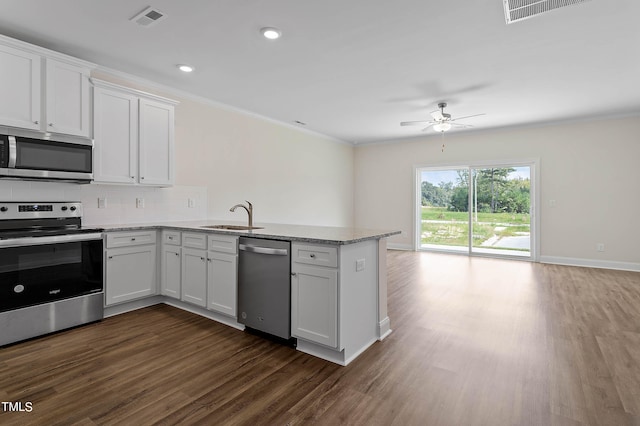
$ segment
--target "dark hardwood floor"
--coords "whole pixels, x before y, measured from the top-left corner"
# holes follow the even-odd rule
[[[32,412],[0,412],[0,425],[66,425],[227,424],[268,425],[306,424],[413,425],[640,425],[640,273],[611,271],[449,255],[389,251],[388,256],[389,284],[389,314],[394,332],[384,341],[376,343],[348,367],[342,367],[163,304],[110,318],[98,323],[0,349],[0,402],[32,402]]]

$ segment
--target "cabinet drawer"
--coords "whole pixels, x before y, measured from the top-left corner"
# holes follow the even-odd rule
[[[312,245],[292,243],[292,258],[294,262],[320,266],[337,267],[337,247],[330,246]]]
[[[191,233],[184,232],[182,235],[182,245],[185,247],[189,247],[193,248],[204,249],[203,250],[207,248],[207,243],[206,234],[202,233]]]
[[[153,231],[122,232],[108,233],[106,235],[106,247],[109,248],[124,247],[149,244],[156,244],[156,230]]]
[[[164,244],[173,245],[181,245],[181,233],[178,231],[163,231],[162,234],[162,241]]]
[[[234,236],[214,234],[208,234],[208,250],[213,251],[233,254],[237,254],[238,242],[238,237]]]

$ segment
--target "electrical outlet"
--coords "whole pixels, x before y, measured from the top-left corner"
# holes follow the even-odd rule
[[[195,206],[195,200],[192,198],[188,198],[188,208],[194,208]]]
[[[603,252],[605,251],[605,247],[604,243],[597,243],[596,246],[596,250],[599,252]]]
[[[98,207],[99,209],[103,209],[107,207],[107,199],[105,198],[98,198]]]
[[[136,198],[136,208],[140,208],[141,209],[145,207],[145,202],[144,198]]]
[[[356,272],[363,271],[365,268],[365,259],[360,259],[356,260]]]

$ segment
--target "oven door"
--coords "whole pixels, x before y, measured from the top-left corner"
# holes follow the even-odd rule
[[[103,291],[103,241],[101,233],[91,233],[48,237],[37,237],[0,240],[0,313],[11,310]]]

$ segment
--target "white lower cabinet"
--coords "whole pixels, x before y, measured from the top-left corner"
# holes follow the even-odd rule
[[[208,262],[207,280],[208,296],[208,302],[207,307],[212,310],[235,317],[237,312],[237,277],[238,255],[225,253],[211,252],[207,252]]]
[[[188,248],[182,248],[182,283],[181,300],[206,308],[207,300],[207,252],[203,250]]]
[[[177,246],[164,245],[162,249],[161,260],[161,294],[178,299],[181,299],[181,265],[182,261],[181,252],[181,248]]]
[[[333,267],[317,266],[311,266],[316,262],[321,265],[326,265],[327,256],[320,255],[329,252],[335,260],[337,248],[305,245],[293,243],[292,248],[293,257],[292,268],[291,293],[291,302],[292,336],[307,340],[334,348],[338,348],[338,269]],[[337,266],[337,262],[328,263]]]
[[[182,287],[182,300],[227,315],[235,317],[237,309],[237,245],[238,237],[225,235],[215,235],[185,232],[182,236],[182,271],[181,275]]]
[[[105,295],[105,305],[111,305],[156,294],[157,282],[155,231],[108,233],[106,240],[106,263],[105,272],[106,276]]]

